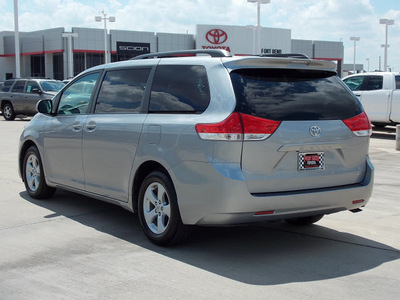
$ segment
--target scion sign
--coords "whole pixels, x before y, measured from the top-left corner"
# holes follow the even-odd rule
[[[145,43],[125,42],[117,42],[117,54],[120,55],[135,55],[133,56],[150,53],[150,43]]]

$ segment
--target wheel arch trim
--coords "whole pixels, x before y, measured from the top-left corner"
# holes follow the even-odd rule
[[[141,163],[139,167],[137,168],[133,177],[132,184],[131,189],[130,187],[131,194],[129,198],[131,202],[132,211],[137,211],[138,203],[138,198],[141,185],[143,181],[147,176],[149,174],[154,171],[158,170],[165,173],[171,180],[174,184],[173,180],[166,167],[159,162],[153,160],[149,160]]]

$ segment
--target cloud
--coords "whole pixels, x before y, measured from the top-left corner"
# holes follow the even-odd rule
[[[19,0],[19,27],[21,31],[31,31],[62,26],[68,30],[72,27],[102,28],[102,24],[94,22],[94,16],[99,14],[103,9],[109,15],[116,16],[116,22],[106,24],[109,29],[183,33],[188,32],[194,34],[196,24],[247,25],[256,24],[256,5],[245,0],[175,0],[165,1],[143,0],[96,0],[92,2],[81,0]],[[301,0],[271,0],[271,4],[261,5],[261,26],[268,27],[286,28],[292,30],[292,38],[301,39],[338,41],[342,39],[345,49],[345,63],[353,63],[353,43],[349,40],[350,36],[361,36],[361,41],[357,43],[357,63],[366,63],[366,58],[370,59],[370,69],[378,69],[379,56],[383,56],[383,50],[380,45],[384,43],[384,26],[379,24],[379,18],[390,18],[395,20],[395,25],[389,27],[389,62],[393,64],[396,70],[400,72],[400,58],[395,50],[400,47],[400,9],[396,9],[398,0],[385,0],[385,7],[389,7],[393,3],[392,8],[382,13],[382,6],[378,10],[371,5],[371,0]],[[0,9],[3,13],[0,22],[0,30],[14,30],[13,8],[9,1],[0,0]]]

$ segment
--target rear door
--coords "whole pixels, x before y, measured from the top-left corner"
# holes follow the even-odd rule
[[[24,92],[25,88],[26,80],[17,80],[13,86],[11,90],[11,96],[12,102],[14,109],[15,112],[23,112],[24,110],[24,105],[25,101],[24,100],[25,94]]]
[[[393,92],[392,100],[391,115],[390,117],[391,121],[398,123],[400,123],[400,75],[396,75],[395,78],[395,82],[396,84],[395,89]]]
[[[368,152],[368,138],[358,137],[348,128],[342,120],[353,118],[363,112],[362,107],[359,102],[343,85],[340,79],[332,72],[326,71],[267,69],[242,69],[231,72],[231,76],[237,100],[236,111],[241,114],[281,122],[278,128],[269,138],[262,140],[247,140],[243,141],[242,166],[250,193],[267,193],[295,191],[338,186],[357,183],[363,180],[365,172],[365,159]]]
[[[34,114],[36,111],[36,105],[39,100],[42,99],[41,95],[39,94],[41,90],[39,85],[36,81],[28,80],[26,86],[26,92],[24,98],[25,99],[24,104],[24,112],[28,113],[29,114]]]

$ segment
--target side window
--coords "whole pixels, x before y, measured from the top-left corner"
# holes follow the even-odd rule
[[[107,72],[102,84],[96,104],[95,113],[128,113],[139,112],[141,107],[143,97],[151,69],[147,68],[145,69],[129,69],[111,71]]]
[[[367,85],[365,89],[366,90],[378,90],[382,89],[383,85],[383,76],[367,76],[369,77]]]
[[[210,100],[209,86],[206,71],[203,66],[189,65],[163,65],[157,67],[151,93],[149,108],[149,113],[202,113],[208,107]]]
[[[349,88],[353,91],[358,91],[362,90],[362,86],[365,78],[365,76],[354,76],[356,77],[351,77],[344,80],[344,81]]]
[[[21,93],[25,92],[24,91],[25,81],[16,81],[16,82],[12,89],[12,92]]]
[[[4,92],[9,92],[10,88],[12,85],[14,81],[5,81],[4,85],[1,91]]]
[[[76,114],[83,114],[87,113],[87,111],[92,93],[100,73],[93,73],[88,75],[87,75],[80,78],[71,85],[65,90],[64,90],[59,103],[58,107],[57,114],[63,115]]]
[[[395,76],[396,88],[396,89],[400,89],[400,76]]]
[[[34,81],[29,81],[27,82],[26,91],[28,93],[38,93],[39,90],[40,92],[40,88],[38,83]]]

